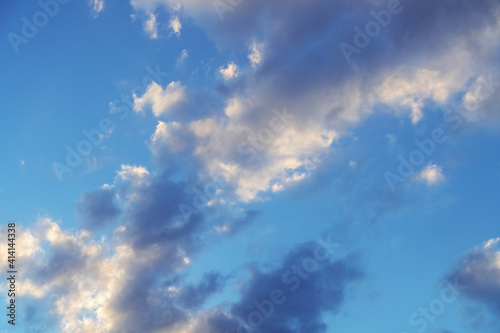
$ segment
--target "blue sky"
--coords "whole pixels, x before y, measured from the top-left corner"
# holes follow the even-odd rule
[[[0,214],[3,236],[9,221],[17,221],[18,290],[15,327],[3,319],[0,328],[9,332],[314,333],[352,332],[439,333],[498,332],[500,299],[500,232],[497,221],[499,215],[500,155],[499,69],[500,5],[499,1],[333,1],[321,0],[307,1],[97,0],[83,1],[44,0],[30,3],[1,3],[0,93],[4,102],[1,113]],[[7,283],[0,288],[7,303]]]

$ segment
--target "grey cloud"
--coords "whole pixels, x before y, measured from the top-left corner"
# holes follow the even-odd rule
[[[358,255],[352,254],[342,259],[320,262],[317,269],[309,273],[307,277],[301,280],[299,273],[283,276],[288,270],[292,270],[294,266],[300,266],[306,258],[313,256],[317,244],[313,242],[298,244],[273,270],[266,272],[254,268],[250,279],[239,301],[231,307],[230,316],[217,314],[211,324],[221,332],[251,332],[288,333],[297,332],[320,333],[326,332],[327,327],[322,318],[322,314],[337,315],[346,300],[348,287],[363,278],[364,274],[358,263]],[[261,326],[255,327],[249,325],[249,315],[258,311],[254,302],[263,304],[270,299],[270,295],[273,290],[281,290],[285,299],[282,304],[274,305],[274,309]]]
[[[498,260],[500,253],[498,246],[498,239],[496,240],[490,240],[489,242],[477,247],[464,255],[457,266],[448,277],[451,281],[458,280],[461,284],[467,286],[463,293],[472,300],[478,301],[487,305],[497,314],[500,309],[500,268],[498,264]]]
[[[204,275],[201,282],[196,285],[191,284],[183,286],[179,294],[176,298],[176,302],[183,307],[187,309],[195,309],[200,307],[204,304],[208,297],[217,292],[223,287],[227,278],[215,272],[211,272]]]
[[[110,189],[100,189],[90,192],[85,192],[77,203],[77,211],[83,223],[83,228],[86,229],[95,230],[103,227],[114,220],[119,215],[120,211],[114,201],[115,192]]]
[[[285,3],[278,1],[244,1],[226,14],[222,21],[208,13],[202,14],[186,4],[186,15],[193,13],[212,39],[217,43],[227,45],[234,51],[244,52],[253,39],[257,39],[265,44],[263,60],[256,73],[247,79],[246,90],[249,95],[257,96],[260,103],[251,113],[254,118],[278,105],[297,105],[292,110],[304,121],[308,121],[316,115],[325,117],[332,126],[339,122],[338,115],[343,108],[330,108],[324,104],[319,104],[315,99],[322,96],[327,100],[328,91],[350,84],[360,85],[360,89],[367,97],[380,83],[380,79],[388,72],[402,65],[411,64],[449,72],[453,69],[476,74],[487,72],[498,66],[498,57],[494,57],[495,48],[491,45],[479,45],[478,37],[485,28],[498,26],[498,1],[483,0],[477,1],[401,1],[403,9],[401,13],[393,16],[389,25],[358,55],[353,55],[356,66],[348,66],[339,46],[341,41],[353,44],[355,25],[364,29],[365,24],[374,19],[369,12],[386,9],[387,1],[317,1],[312,2],[293,1]],[[440,56],[450,53],[460,45],[462,50],[466,50],[474,60],[461,63],[440,60]]]

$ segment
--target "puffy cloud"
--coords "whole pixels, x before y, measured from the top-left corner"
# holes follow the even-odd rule
[[[449,280],[458,280],[464,287],[463,293],[471,299],[489,305],[496,314],[500,309],[500,238],[495,239],[491,239],[474,248],[464,255],[457,266],[449,276]]]
[[[319,246],[313,242],[305,242],[296,246],[294,250],[289,252],[276,267],[266,272],[253,267],[249,281],[245,285],[240,300],[232,306],[229,317],[219,315],[213,326],[217,327],[217,332],[235,332],[240,324],[256,332],[268,332],[272,333],[297,331],[315,333],[323,333],[327,331],[327,327],[323,320],[323,314],[328,313],[335,316],[346,300],[346,288],[363,277],[362,271],[358,266],[356,255],[336,260],[330,258],[325,261],[319,262],[313,259],[315,251]],[[281,296],[274,298],[280,301],[269,307],[272,292],[278,292]],[[269,313],[265,316],[261,315],[257,302]]]
[[[202,307],[210,296],[219,291],[227,284],[228,278],[214,272],[208,273],[197,283],[184,283],[183,272],[199,251],[207,245],[207,237],[224,221],[228,235],[232,235],[253,220],[257,214],[251,212],[240,219],[228,219],[227,213],[220,219],[211,220],[208,207],[203,214],[192,214],[185,219],[179,209],[181,204],[190,202],[191,196],[188,184],[171,182],[166,174],[149,172],[145,167],[123,165],[116,177],[114,184],[103,187],[101,192],[83,194],[82,204],[97,216],[102,213],[102,203],[97,199],[114,192],[123,209],[120,225],[116,225],[109,241],[103,237],[97,241],[89,231],[81,230],[75,233],[62,229],[59,223],[48,218],[40,219],[33,229],[23,230],[18,241],[23,247],[23,263],[28,268],[19,283],[31,305],[29,321],[38,319],[42,310],[50,307],[54,309],[50,316],[45,318],[47,331],[76,332],[154,332],[158,331],[185,332],[212,332],[233,331],[252,308],[254,299],[262,301],[275,288],[289,289],[293,284],[283,281],[282,274],[296,264],[303,264],[308,256],[314,255],[317,245],[309,243],[299,245],[268,273],[254,268],[239,301],[229,300],[234,305],[206,310]],[[292,321],[312,333],[324,332],[325,325],[320,316],[325,312],[336,313],[344,301],[346,286],[362,277],[354,257],[322,261],[307,280],[302,281],[300,288],[288,291],[286,306],[279,308],[263,327],[271,332],[287,329]],[[316,296],[308,302],[303,301],[311,295]],[[137,317],[146,319],[137,321]]]
[[[318,157],[328,149],[337,135],[334,131],[313,127],[299,127],[293,122],[294,116],[286,110],[275,110],[262,117],[261,124],[247,124],[244,116],[246,112],[238,100],[231,100],[226,109],[226,113],[232,116],[229,121],[210,119],[196,121],[191,124],[191,130],[199,140],[195,149],[195,154],[203,160],[209,174],[225,173],[236,187],[236,194],[242,201],[250,201],[255,199],[259,192],[267,192],[273,188],[278,189],[291,185],[310,175],[315,168]]]
[[[278,1],[244,1],[227,9],[222,21],[211,3],[197,0],[165,1],[147,1],[133,0],[132,4],[136,10],[150,10],[162,5],[172,8],[177,3],[181,4],[179,15],[188,17],[201,27],[219,48],[246,54],[254,70],[240,69],[241,82],[234,87],[226,88],[225,106],[215,114],[182,124],[195,133],[194,154],[203,161],[206,174],[226,169],[232,175],[239,197],[245,201],[257,199],[260,192],[279,191],[311,174],[321,163],[321,155],[331,153],[332,142],[349,132],[351,128],[375,112],[392,112],[398,116],[408,117],[415,124],[422,120],[429,108],[461,107],[461,104],[478,100],[469,87],[482,73],[487,73],[498,67],[498,57],[493,56],[498,50],[500,27],[500,12],[498,4],[484,0],[479,1],[472,5],[466,1],[446,3],[427,0],[405,4],[401,13],[392,17],[391,23],[358,54],[352,55],[353,62],[348,64],[339,46],[341,42],[354,43],[354,26],[364,27],[371,11],[383,6],[383,2],[365,1],[361,2],[316,0],[311,3],[295,0],[285,3]],[[294,117],[284,130],[273,134],[274,139],[263,145],[258,133],[266,140],[264,130],[273,116],[271,110],[285,106]],[[228,66],[221,71],[225,78],[235,77],[235,67]],[[436,169],[426,173],[430,182],[441,179]],[[492,94],[489,100],[494,101],[497,94]],[[490,110],[496,109],[491,101]]]
[[[440,167],[435,164],[428,164],[425,168],[421,170],[417,177],[418,180],[425,182],[429,185],[432,185],[437,183],[443,180],[444,179],[444,175],[442,173],[442,167]]]
[[[377,101],[395,109],[408,108],[411,110],[411,118],[413,123],[417,123],[422,119],[423,113],[422,109],[425,105],[425,101],[432,101],[443,104],[448,100],[451,94],[460,90],[466,83],[466,77],[461,76],[461,72],[442,73],[436,70],[431,70],[419,68],[415,69],[401,68],[392,73],[384,79],[381,86],[376,93]]]
[[[75,332],[154,332],[160,330],[176,331],[186,327],[195,313],[191,313],[186,309],[199,309],[210,295],[223,286],[225,278],[215,273],[208,273],[203,281],[197,284],[184,284],[181,276],[194,257],[208,242],[214,226],[207,217],[209,207],[195,206],[199,213],[185,216],[180,208],[182,204],[191,205],[193,198],[187,183],[170,181],[165,174],[152,173],[142,166],[122,165],[113,184],[105,186],[100,190],[84,194],[78,206],[89,212],[82,212],[86,218],[98,220],[85,222],[91,227],[103,218],[111,218],[117,212],[110,206],[113,199],[117,200],[123,209],[120,225],[116,225],[116,219],[108,222],[114,229],[109,239],[94,240],[92,233],[82,229],[74,233],[62,229],[59,223],[47,218],[40,219],[33,229],[24,230],[20,235],[19,243],[24,249],[20,257],[28,268],[19,283],[27,303],[32,304],[27,325],[36,320],[41,325],[37,318],[48,308],[54,309],[49,317],[44,316],[48,331]],[[238,228],[255,218],[255,214],[248,214],[243,220],[234,219],[234,227]],[[233,225],[227,215],[224,222]],[[146,319],[138,322],[137,315]]]
[[[348,288],[363,278],[363,272],[358,266],[356,255],[349,255],[344,258],[336,260],[330,259],[320,262],[316,262],[315,266],[307,267],[308,272],[304,271],[302,267],[311,263],[311,259],[317,246],[310,241],[299,245],[291,251],[274,267],[268,271],[263,271],[254,266],[250,267],[251,275],[242,286],[242,293],[239,300],[222,308],[213,308],[203,312],[199,312],[179,327],[181,333],[211,333],[245,331],[258,333],[265,332],[273,333],[299,331],[314,333],[326,333],[327,326],[322,318],[324,314],[336,315],[347,300]],[[214,275],[207,277],[208,282],[203,283],[198,287],[190,287],[190,292],[186,296],[195,290],[201,289],[202,297],[207,286],[215,283],[220,277]],[[280,301],[270,306],[272,293],[272,299]],[[268,312],[265,316],[260,311]],[[218,286],[213,285],[216,291]]]
[[[175,297],[175,301],[179,304],[184,308],[189,309],[197,308],[204,304],[207,298],[213,294],[221,290],[224,285],[226,278],[215,272],[211,272],[204,275],[201,282],[196,285],[191,284],[183,286],[176,290],[177,295]]]
[[[20,256],[25,273],[18,282],[23,291],[23,304],[30,305],[25,327],[29,327],[31,320],[36,320],[39,328],[42,323],[36,319],[43,312],[47,331],[76,332],[127,332],[182,331],[188,329],[192,321],[198,323],[203,320],[217,321],[216,317],[206,319],[206,314],[189,313],[188,309],[199,309],[210,296],[224,286],[225,278],[216,273],[207,273],[199,284],[185,284],[180,274],[190,261],[189,257],[200,248],[201,243],[197,236],[202,224],[191,218],[179,226],[177,203],[185,201],[182,188],[166,184],[161,185],[152,179],[147,187],[123,187],[122,191],[139,191],[141,200],[126,205],[129,223],[116,228],[109,242],[104,237],[99,241],[93,240],[91,234],[84,230],[73,233],[63,230],[57,222],[47,218],[40,219],[34,229],[22,230],[17,244],[25,249]],[[54,310],[47,316],[45,309],[50,307]],[[148,319],[143,321],[136,320],[137,316]],[[144,172],[129,171],[144,176]],[[165,202],[173,203],[170,207],[165,207]],[[171,186],[172,190],[168,191],[165,186]]]
[[[147,179],[149,172],[144,166],[139,166],[121,165],[121,170],[117,172],[117,176],[122,180],[132,183],[137,186],[147,182]]]
[[[156,130],[151,139],[152,149],[154,154],[157,155],[161,154],[163,151],[167,150],[173,153],[177,153],[186,149],[189,142],[189,136],[186,129],[179,123],[175,122],[166,123],[159,120]]]
[[[172,17],[169,23],[169,28],[171,29],[172,33],[180,37],[182,25],[180,21],[179,17],[175,16],[173,17]]]
[[[83,228],[85,229],[94,230],[104,226],[118,216],[120,211],[114,201],[115,194],[113,190],[109,188],[104,188],[90,192],[85,192],[77,204],[77,211],[83,222]]]
[[[54,310],[49,317],[59,318],[60,327],[51,329],[66,332],[80,332],[99,331],[108,326],[110,318],[108,304],[110,293],[121,285],[124,269],[126,262],[122,261],[116,266],[117,257],[109,260],[103,259],[102,255],[106,250],[106,245],[102,242],[97,242],[90,240],[90,234],[85,231],[80,231],[74,234],[61,230],[58,224],[51,219],[43,218],[38,221],[35,230],[26,230],[19,236],[19,241],[25,244],[29,243],[37,248],[42,247],[44,251],[31,251],[23,259],[21,266],[26,268],[18,286],[23,289],[23,297],[31,297],[40,302],[47,301]],[[91,318],[82,316],[82,311],[90,311],[95,315]],[[35,308],[39,311],[47,306]]]
[[[160,85],[155,82],[152,82],[145,93],[140,97],[134,94],[134,110],[137,112],[143,112],[147,106],[151,106],[154,115],[158,117],[164,114],[171,112],[173,108],[186,99],[185,87],[182,86],[180,82],[176,82],[172,81],[164,90]]]
[[[219,71],[225,80],[229,80],[233,78],[237,78],[239,74],[239,69],[237,65],[233,62],[232,62],[228,64],[226,68],[221,67]]]

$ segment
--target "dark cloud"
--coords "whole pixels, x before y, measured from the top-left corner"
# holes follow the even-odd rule
[[[201,282],[195,285],[184,283],[181,278],[183,271],[202,249],[211,244],[214,223],[218,223],[214,213],[204,204],[196,207],[196,211],[186,215],[180,209],[180,205],[193,206],[193,188],[203,186],[194,177],[184,181],[171,181],[169,172],[149,173],[145,168],[124,166],[116,178],[113,190],[107,189],[84,194],[78,205],[80,212],[85,218],[86,225],[97,227],[105,218],[113,229],[110,242],[96,242],[92,240],[92,234],[84,232],[73,234],[62,231],[57,224],[49,219],[43,220],[35,234],[46,248],[41,258],[31,257],[26,263],[30,270],[24,277],[34,282],[36,286],[46,285],[51,295],[47,300],[48,306],[56,306],[57,302],[80,302],[83,294],[96,292],[95,297],[107,290],[109,297],[101,306],[106,308],[113,324],[109,332],[154,332],[160,329],[167,329],[186,323],[191,315],[188,310],[200,310],[208,297],[223,287],[226,278],[214,272],[206,274]],[[254,210],[232,219],[226,214],[224,223],[235,225],[230,236],[241,230],[258,216]],[[82,312],[69,313],[61,317],[61,321],[70,320],[72,325],[77,325],[83,313],[97,311],[75,303],[71,309],[82,307]],[[113,274],[121,274],[122,278],[110,291],[108,282]],[[175,286],[179,288],[180,295],[170,292],[166,281],[176,281]],[[124,207],[122,212],[115,210],[114,197]],[[37,318],[38,314],[34,313],[30,318]],[[115,218],[119,212],[120,219]],[[59,312],[63,309],[59,304]]]
[[[214,323],[221,332],[253,332],[284,333],[300,332],[317,333],[326,332],[327,327],[322,318],[322,314],[336,315],[346,300],[347,290],[351,283],[358,281],[364,276],[362,270],[358,265],[357,255],[353,255],[337,260],[316,261],[317,267],[310,263],[319,244],[312,242],[307,242],[299,245],[290,252],[274,270],[267,272],[254,268],[251,277],[246,286],[239,302],[231,307],[231,318],[224,316],[218,316]],[[308,267],[309,273],[304,270],[304,265]],[[272,300],[279,301],[271,305]]]
[[[323,116],[329,127],[338,126],[340,113],[345,110],[345,106],[333,107],[334,103],[319,104],[317,99],[327,99],[328,92],[348,85],[357,86],[368,96],[380,83],[384,76],[400,66],[409,67],[413,66],[446,72],[457,70],[471,76],[490,72],[498,66],[498,49],[493,46],[496,41],[487,39],[483,34],[488,29],[496,29],[498,20],[497,13],[499,2],[490,0],[470,1],[465,0],[453,1],[401,1],[401,13],[393,14],[390,22],[360,53],[352,55],[353,64],[348,64],[339,46],[342,41],[354,45],[355,26],[364,30],[367,23],[374,20],[370,11],[387,10],[388,1],[337,1],[319,0],[310,2],[296,1],[287,2],[258,0],[243,2],[224,15],[224,20],[220,20],[213,12],[198,12],[188,9],[187,14],[192,13],[214,41],[235,51],[245,51],[254,39],[264,43],[263,59],[256,72],[246,79],[246,85],[240,90],[251,96],[258,96],[259,103],[254,106],[249,114],[248,122],[262,121],[262,114],[268,112],[274,107],[284,105],[293,105],[290,111],[296,114],[304,124]],[[469,61],[471,57],[476,61]]]
[[[114,201],[115,192],[110,189],[101,189],[90,192],[84,192],[81,198],[77,203],[77,211],[83,223],[83,228],[86,229],[95,230],[103,227],[114,220],[119,215],[120,211]]]
[[[154,280],[146,275],[139,274],[131,279],[120,294],[113,300],[112,305],[113,309],[120,315],[121,320],[116,322],[111,332],[116,333],[154,332],[160,329],[167,329],[178,323],[184,322],[187,318],[187,313],[183,310],[175,306],[170,298],[159,292],[154,290]]]
[[[179,294],[176,298],[176,302],[184,308],[189,309],[195,309],[200,307],[204,304],[208,297],[217,292],[221,290],[224,285],[226,281],[226,277],[224,277],[218,273],[212,272],[204,275],[201,282],[195,286],[191,284],[183,286]]]
[[[500,269],[499,260],[500,252],[498,248],[498,240],[492,240],[480,246],[465,254],[458,265],[449,276],[448,279],[452,281],[457,280],[467,288],[462,292],[471,299],[487,305],[497,314],[500,310]]]

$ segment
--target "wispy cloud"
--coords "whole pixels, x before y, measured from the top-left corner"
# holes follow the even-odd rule
[[[176,63],[176,67],[181,67],[189,56],[189,52],[185,49],[184,48],[181,52],[181,53],[177,58]]]
[[[264,45],[263,43],[259,43],[255,41],[253,41],[249,49],[250,53],[248,54],[248,58],[252,66],[255,67],[262,61]]]
[[[100,14],[104,9],[104,0],[89,0],[89,5],[91,9],[91,15],[95,18],[99,16]]]
[[[148,13],[148,18],[144,23],[144,29],[149,35],[151,39],[157,39],[158,37],[158,31],[157,18],[155,13]]]

